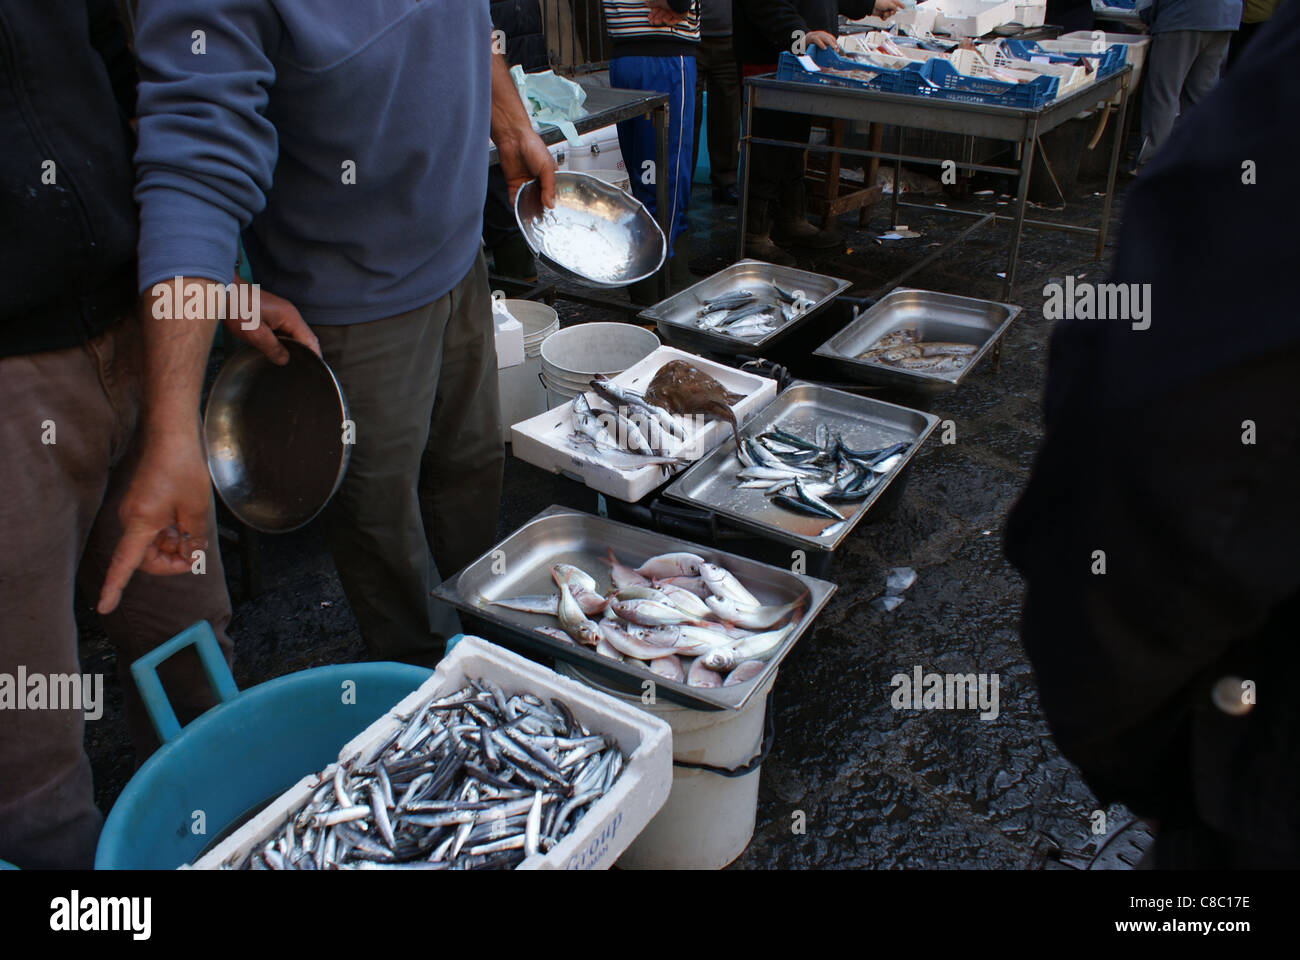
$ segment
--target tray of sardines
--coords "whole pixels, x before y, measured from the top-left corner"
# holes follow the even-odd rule
[[[651,682],[656,696],[699,709],[740,709],[773,678],[778,666],[834,594],[834,583],[588,514],[554,506],[537,515],[499,545],[437,588],[434,595],[483,621],[504,640],[583,666],[615,685],[643,695]]]
[[[833,550],[847,536],[934,430],[940,419],[930,414],[806,382],[794,382],[742,430],[739,446],[730,439],[692,467],[665,490],[665,496],[716,513],[770,538],[821,550]]]
[[[847,281],[794,268],[753,260],[741,260],[639,314],[640,318],[654,321],[661,335],[676,343],[724,353],[759,351],[806,323],[852,285]]]
[[[588,389],[563,405],[512,426],[512,455],[549,471],[565,475],[601,493],[630,502],[637,501],[713,448],[727,435],[735,435],[742,425],[777,394],[775,381],[669,347],[660,347],[624,372],[612,378],[593,376]]]
[[[816,350],[815,355],[828,358],[841,373],[862,383],[899,387],[927,395],[953,390],[1000,340],[1020,311],[1020,306],[917,289],[898,288],[879,300]]]
[[[340,749],[337,760],[318,772],[305,776],[192,864],[195,869],[327,870],[332,869],[604,869],[612,864],[665,803],[671,786],[671,731],[664,721],[479,638],[463,637],[425,682]]]

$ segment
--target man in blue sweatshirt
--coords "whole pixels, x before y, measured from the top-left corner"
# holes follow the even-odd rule
[[[545,200],[554,202],[553,162],[531,125],[501,57],[492,55],[488,6],[447,0],[390,0],[377,4],[330,0],[141,0],[135,40],[141,66],[136,198],[140,207],[139,288],[143,293],[152,430],[145,458],[122,507],[125,528],[100,600],[107,610],[160,531],[175,526],[181,547],[210,535],[197,508],[208,494],[181,479],[202,457],[196,413],[204,365],[217,320],[160,317],[161,287],[177,277],[203,285],[230,283],[241,233],[256,282],[296,307],[312,330],[300,329],[296,338],[320,348],[344,388],[356,431],[349,471],[323,518],[325,536],[369,651],[373,657],[431,664],[441,658],[443,637],[460,629],[454,611],[430,597],[439,580],[490,547],[495,538],[502,469],[493,325],[480,240],[490,134],[511,192],[532,176],[541,177]],[[244,336],[237,320],[226,329]]]

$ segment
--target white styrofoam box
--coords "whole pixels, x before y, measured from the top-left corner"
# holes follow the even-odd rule
[[[1010,0],[995,0],[991,2],[984,0],[927,0],[925,6],[935,6],[939,12],[934,25],[946,31],[953,36],[976,37],[982,36],[1000,25],[1011,22],[1015,17],[1015,4]]]
[[[517,869],[607,869],[666,803],[673,781],[671,728],[661,719],[477,637],[464,637],[439,664],[431,677],[339,750],[339,762],[348,762],[377,748],[404,722],[398,717],[412,714],[421,704],[464,688],[470,679],[485,678],[500,686],[508,697],[522,692],[562,700],[588,729],[614,738],[628,761],[609,792],[596,802],[561,841],[547,853],[540,852],[524,860]],[[301,780],[192,865],[197,869],[218,869],[224,864],[235,864],[283,830],[287,820],[336,769],[337,763]]]
[[[1129,84],[1130,91],[1137,88],[1150,42],[1150,37],[1146,35],[1092,31],[1076,31],[1059,36],[1054,43],[1068,45],[1072,49],[1095,49],[1095,44],[1099,41],[1106,47],[1115,44],[1121,44],[1125,46],[1126,63],[1134,69]]]
[[[1058,77],[1058,98],[1066,96],[1080,88],[1096,81],[1096,72],[1078,64],[1045,62],[1008,57],[1005,53],[999,54],[999,44],[995,42],[978,45],[979,50],[987,63],[995,64],[1000,71],[1024,75],[1028,79],[1041,75]],[[950,54],[949,58],[972,51],[957,50]]]
[[[615,170],[626,171],[626,166],[620,149],[616,125],[610,125],[587,133],[582,136],[578,144],[570,143],[566,145],[566,170],[584,172],[594,170]]]
[[[568,444],[573,432],[571,401],[544,414],[514,425],[512,429],[512,451],[514,456],[551,472],[568,475],[597,491],[628,502],[639,500],[686,466],[671,468],[667,474],[661,466],[649,465],[630,470],[616,469],[601,461],[594,451],[585,452]],[[665,345],[611,380],[618,385],[643,393],[660,368],[671,359],[684,359],[716,379],[728,390],[744,397],[731,408],[741,427],[776,397],[776,382]],[[731,434],[730,423],[713,419],[701,425],[695,417],[679,417],[686,434],[685,440],[669,452],[693,462],[710,451]],[[587,397],[594,405],[604,407],[609,404],[589,391]]]
[[[1046,0],[1035,2],[1016,2],[1015,7],[1015,13],[1013,21],[1027,27],[1041,26],[1045,23],[1046,9]]]
[[[931,33],[939,13],[938,7],[930,2],[921,2],[912,7],[896,11],[890,19],[891,24],[897,24],[901,31],[914,36],[924,36]]]
[[[524,363],[523,325],[508,313],[494,309],[493,314],[495,330],[495,345],[499,369],[515,366]]]

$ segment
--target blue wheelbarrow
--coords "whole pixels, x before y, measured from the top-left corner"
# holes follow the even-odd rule
[[[430,669],[392,662],[357,663],[306,669],[239,692],[208,622],[200,621],[133,663],[131,672],[162,745],[130,780],[107,817],[97,848],[96,869],[172,869],[194,860],[215,841],[303,777],[336,761],[340,748],[430,676]],[[221,703],[182,728],[157,676],[157,666],[180,649],[193,644]]]

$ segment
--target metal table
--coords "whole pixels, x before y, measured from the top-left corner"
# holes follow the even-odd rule
[[[574,127],[580,135],[629,119],[650,115],[654,128],[656,147],[655,172],[667,170],[667,144],[668,94],[615,88],[577,81],[586,92],[587,116],[574,121]],[[657,206],[656,218],[666,237],[670,236],[671,224],[668,220],[667,179],[656,174]],[[543,123],[537,132],[548,146],[562,142],[565,136],[556,125]],[[582,297],[563,294],[564,298],[627,310],[628,304],[596,296]],[[666,261],[656,278],[660,300],[668,294],[668,265]],[[490,163],[497,163],[496,147],[491,146]],[[627,170],[629,177],[638,176],[640,171]]]
[[[1040,150],[1039,137],[1106,100],[1105,111],[1118,110],[1118,131],[1124,128],[1131,69],[1128,65],[1110,76],[1036,109],[1012,108],[775,79],[772,74],[745,79],[741,159],[741,191],[739,255],[743,256],[746,225],[751,145],[755,143],[827,152],[834,148],[842,154],[895,161],[895,183],[899,183],[902,161],[940,166],[950,158],[908,156],[900,153],[806,144],[752,137],[753,111],[761,109],[868,122],[1015,142],[1020,166],[1016,168],[952,160],[956,168],[1019,176],[1018,191],[1012,215],[995,211],[988,213],[900,201],[898,189],[892,194],[891,224],[897,225],[899,206],[977,218],[954,238],[871,294],[876,299],[942,255],[949,245],[960,242],[980,227],[1001,222],[1013,224],[1002,298],[1011,300],[1022,233],[1025,225],[1097,236],[1096,257],[1100,259],[1105,243],[1122,139],[1116,135],[1112,147],[1100,225],[1092,228],[1025,217],[1034,154]]]

